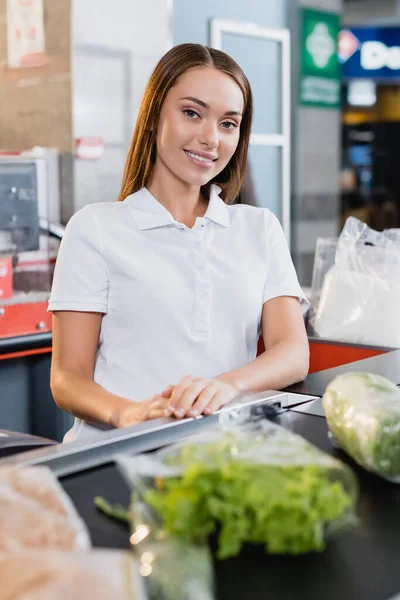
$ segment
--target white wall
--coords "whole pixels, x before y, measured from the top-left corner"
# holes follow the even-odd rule
[[[71,208],[71,214],[86,204],[98,201],[114,201],[119,191],[125,158],[144,88],[156,62],[171,44],[170,0],[72,0],[73,115],[73,138],[88,136],[102,136],[105,142],[105,153],[102,159],[95,161],[75,159],[74,170],[74,204]]]

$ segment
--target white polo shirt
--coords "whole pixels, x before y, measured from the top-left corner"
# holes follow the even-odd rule
[[[131,195],[123,202],[96,203],[84,207],[70,219],[62,241],[57,260],[49,310],[95,311],[104,313],[93,380],[111,392],[135,401],[140,401],[164,390],[168,385],[177,383],[186,375],[211,377],[241,367],[256,357],[263,304],[276,296],[299,296],[304,312],[309,305],[300,287],[282,229],[277,218],[267,209],[245,205],[226,205],[219,196],[221,189],[213,184],[206,215],[197,219],[192,229],[174,220],[171,214],[145,188]],[[97,428],[78,419],[66,438],[70,440],[100,432]]]

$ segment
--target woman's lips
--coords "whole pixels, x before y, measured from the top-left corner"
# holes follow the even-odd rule
[[[212,167],[216,159],[215,158],[211,159],[209,159],[193,152],[186,150],[184,150],[184,151],[186,155],[193,164],[202,168],[208,169]]]

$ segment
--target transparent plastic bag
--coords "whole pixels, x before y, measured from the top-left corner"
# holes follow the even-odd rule
[[[84,522],[80,517],[68,496],[64,491],[56,478],[48,468],[39,466],[24,468],[0,467],[0,551],[12,552],[36,548],[49,548],[69,550],[87,550],[91,545],[88,531]]]
[[[323,396],[323,407],[329,428],[334,437],[334,443],[343,449],[359,464],[365,468],[393,482],[400,483],[400,391],[392,382],[381,376],[369,373],[361,373],[354,372],[341,375],[334,379],[327,388]]]
[[[138,566],[131,553],[111,550],[95,550],[84,554],[78,553],[55,551],[24,551],[17,553],[0,553],[0,564],[1,598],[18,600],[148,600],[139,573]]]
[[[325,276],[327,273],[335,263],[335,256],[337,244],[337,238],[317,238],[313,267],[310,298],[310,308],[308,312],[307,327],[308,334],[312,336],[315,334],[314,326],[316,314],[318,307],[321,293]]]
[[[391,229],[380,232],[375,231],[354,217],[349,217],[337,242],[335,264],[325,275],[313,323],[314,332],[322,338],[345,342],[394,348],[400,347],[400,312],[398,308],[398,299],[400,295],[400,229]]]
[[[115,460],[122,473],[132,488],[132,496],[130,509],[131,517],[131,532],[130,542],[140,563],[140,572],[146,579],[147,589],[150,600],[214,600],[214,578],[211,554],[206,544],[195,544],[168,534],[162,527],[162,520],[158,514],[148,506],[144,500],[147,489],[147,475],[143,478],[136,469],[136,460],[147,462],[147,456],[131,458],[124,455],[118,455]]]
[[[247,423],[231,421],[152,454],[123,459],[123,468],[134,488],[139,489],[142,500],[156,522],[157,535],[166,537],[171,536],[187,543],[204,544],[213,536],[218,535],[216,557],[222,559],[237,555],[245,544],[257,544],[272,554],[298,554],[324,550],[328,535],[355,522],[354,509],[358,491],[356,481],[351,470],[339,461],[320,451],[300,436],[264,419],[251,418]]]

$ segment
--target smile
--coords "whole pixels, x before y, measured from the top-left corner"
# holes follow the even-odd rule
[[[192,162],[198,165],[207,167],[212,166],[213,162],[217,160],[216,158],[210,158],[204,157],[192,152],[185,150],[184,149],[185,154],[189,157]]]

